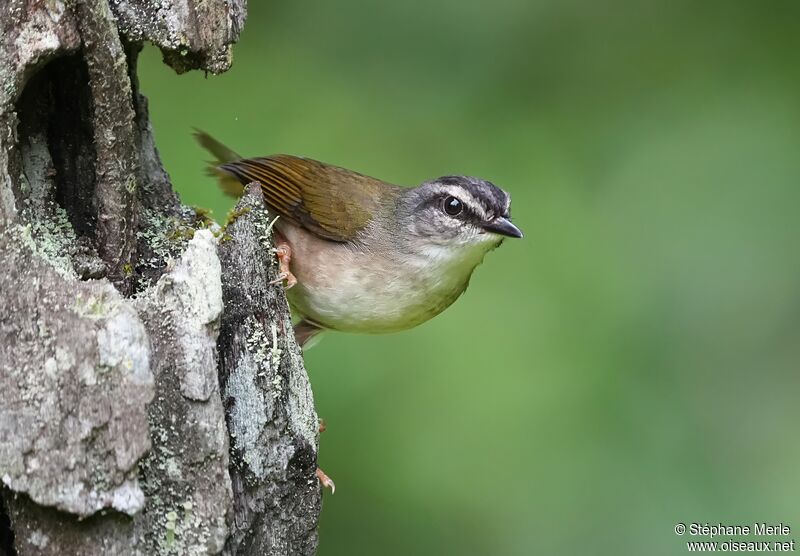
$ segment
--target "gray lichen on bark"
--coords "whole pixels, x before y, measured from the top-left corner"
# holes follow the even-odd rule
[[[190,548],[205,548],[204,553],[218,553],[223,548],[229,529],[230,514],[233,500],[228,467],[228,438],[217,378],[216,343],[219,330],[219,319],[223,311],[220,263],[216,253],[216,240],[209,230],[198,230],[172,269],[133,302],[142,317],[155,353],[152,364],[158,396],[148,407],[153,449],[141,463],[142,486],[148,499],[143,514],[134,519],[136,530],[144,540],[143,553],[155,554],[175,552],[188,553]],[[150,533],[163,530],[161,537]]]
[[[138,314],[108,282],[79,282],[61,275],[33,252],[24,229],[10,228],[0,235],[0,268],[4,268],[3,293],[0,297],[0,314],[5,315],[0,326],[0,387],[4,401],[0,409],[0,470],[3,484],[13,491],[27,494],[34,502],[85,517],[108,507],[133,515],[144,507],[144,496],[138,482],[137,461],[151,448],[145,408],[154,394],[147,335]]]
[[[232,460],[231,475],[235,497],[234,512],[236,527],[229,539],[226,552],[230,554],[314,554],[317,544],[316,525],[321,502],[320,488],[315,474],[319,427],[310,386],[294,334],[282,285],[270,283],[278,276],[272,261],[260,255],[271,246],[271,221],[258,184],[251,184],[235,209],[240,215],[226,230],[226,241],[219,246],[223,267],[223,293],[226,309],[223,316],[219,341],[220,379],[232,442]]]
[[[0,4],[0,338],[0,515],[0,551],[28,554],[311,554],[316,548],[316,529],[321,493],[316,480],[317,424],[310,387],[281,288],[266,283],[274,274],[263,204],[253,193],[242,201],[253,210],[228,229],[229,240],[219,245],[219,229],[179,201],[160,162],[135,71],[142,40],[154,42],[177,72],[196,69],[217,73],[231,66],[231,49],[245,20],[244,0],[88,0],[84,2],[11,0]]]
[[[244,23],[246,12],[244,2],[207,1],[203,2],[179,2],[175,0],[111,0],[111,6],[115,14],[120,32],[133,41],[150,41],[162,50],[164,61],[179,73],[198,68],[213,73],[220,73],[229,69],[232,62],[231,46],[237,40]]]

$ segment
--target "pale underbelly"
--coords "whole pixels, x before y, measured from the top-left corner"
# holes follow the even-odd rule
[[[428,320],[441,312],[455,301],[467,286],[471,272],[480,259],[470,263],[467,268],[452,268],[448,265],[438,266],[420,258],[398,258],[379,255],[376,251],[362,252],[318,238],[286,222],[279,229],[292,248],[291,270],[299,282],[285,293],[295,313],[323,327],[347,332],[382,333],[408,329]]]
[[[411,276],[406,280],[395,280],[390,283],[382,282],[375,276],[361,276],[345,273],[340,282],[304,284],[302,278],[298,276],[298,284],[286,293],[296,313],[323,327],[346,332],[383,333],[398,331],[414,327],[437,315],[450,305],[464,290],[463,285],[444,288],[439,284],[433,285],[421,283]]]

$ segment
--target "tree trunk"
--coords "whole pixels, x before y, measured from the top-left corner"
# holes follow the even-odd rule
[[[144,39],[161,47],[165,62],[180,72],[195,69],[216,73],[227,70],[245,15],[244,0],[93,0],[73,1],[5,0],[0,8],[0,382],[0,554],[314,554],[321,493],[315,474],[318,442],[317,421],[311,391],[281,286],[268,284],[276,275],[271,250],[270,219],[257,188],[251,188],[239,205],[241,215],[225,230],[180,203],[155,150],[145,99],[138,91],[136,60]]]

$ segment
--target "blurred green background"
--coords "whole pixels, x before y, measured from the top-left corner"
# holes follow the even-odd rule
[[[527,235],[522,241],[508,241],[478,268],[465,295],[441,316],[409,332],[375,337],[331,333],[306,355],[319,413],[329,425],[321,440],[320,465],[337,481],[337,494],[324,496],[319,555],[383,554],[684,554],[687,547],[673,531],[675,523],[784,521],[800,536],[800,402],[800,3],[747,1],[591,2],[537,0],[371,2],[364,0],[253,1],[231,72],[221,76],[173,75],[152,46],[145,50],[140,71],[142,90],[149,96],[158,146],[183,202],[212,208],[219,221],[232,205],[201,172],[206,156],[189,137],[192,125],[203,128],[247,156],[286,152],[315,158],[409,186],[446,173],[484,176],[512,193],[514,219]]]

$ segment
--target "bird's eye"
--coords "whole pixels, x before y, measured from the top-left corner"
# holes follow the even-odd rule
[[[443,209],[445,213],[451,216],[455,216],[461,213],[463,209],[463,205],[460,200],[453,196],[448,196],[444,201],[443,205]]]

